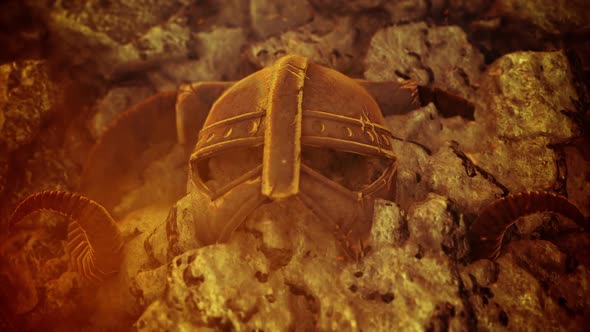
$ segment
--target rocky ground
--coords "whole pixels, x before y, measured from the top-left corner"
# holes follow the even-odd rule
[[[479,211],[504,193],[543,189],[568,196],[586,216],[590,215],[590,122],[588,85],[590,81],[590,6],[583,1],[515,0],[478,1],[406,0],[297,0],[286,3],[268,0],[153,0],[25,1],[9,0],[0,5],[0,330],[89,331],[120,330],[339,330],[426,330],[430,331],[545,330],[585,331],[590,324],[590,235],[570,231],[571,221],[550,213],[524,217],[511,234],[511,240],[498,260],[472,260],[465,234]],[[198,193],[184,195],[187,172],[184,150],[178,146],[165,150],[156,146],[145,154],[146,164],[113,211],[126,239],[121,273],[97,286],[71,271],[63,247],[67,220],[45,212],[25,219],[18,232],[9,233],[5,223],[19,201],[41,190],[76,190],[89,149],[120,112],[155,92],[175,89],[180,83],[214,80],[238,80],[286,54],[300,54],[352,77],[380,81],[413,79],[422,85],[438,87],[473,102],[476,112],[457,117],[431,104],[408,113],[387,115],[386,124],[400,140],[391,140],[399,161],[395,202],[377,201],[368,255],[359,261],[342,259],[337,239],[318,228],[316,217],[295,207],[260,209],[227,243],[202,247],[195,241],[195,223],[201,214]]]

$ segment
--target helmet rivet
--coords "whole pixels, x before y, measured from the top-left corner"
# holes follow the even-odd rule
[[[233,130],[233,128],[229,127],[231,128],[227,129],[223,137],[226,138],[230,136]]]
[[[251,126],[248,132],[248,133],[252,135],[256,133],[258,130],[259,126],[259,122],[252,120],[250,123]]]
[[[210,142],[215,136],[215,134],[213,133],[211,133],[207,136],[206,141],[206,142]]]
[[[312,128],[315,132],[320,133],[324,133],[325,129],[325,125],[322,121],[318,120],[316,120],[312,122]]]
[[[381,133],[381,137],[383,141],[385,146],[388,147],[390,146],[390,142],[388,137],[386,135],[382,134]]]
[[[353,132],[349,127],[345,126],[341,127],[342,129],[342,133],[347,136],[349,137],[353,137]]]

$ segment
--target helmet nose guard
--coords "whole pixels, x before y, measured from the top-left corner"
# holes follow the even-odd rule
[[[340,229],[348,230],[361,236],[370,229],[375,198],[391,198],[396,164],[389,138],[391,134],[383,125],[384,120],[378,105],[371,95],[354,80],[333,70],[311,63],[302,56],[287,56],[280,59],[271,67],[261,70],[234,84],[214,103],[201,131],[190,162],[191,182],[211,200],[207,208],[210,242],[223,242],[256,209],[262,204],[294,197],[309,207],[317,216]],[[363,175],[362,171],[335,177],[330,172],[343,173],[344,168],[363,168],[349,163],[350,158],[339,159],[327,168],[318,169],[317,153],[310,159],[310,152],[320,150],[319,159],[339,153],[379,161],[378,171],[353,187],[341,181]],[[218,166],[228,166],[241,168],[226,173],[231,175],[212,178],[211,173],[223,173]]]
[[[303,88],[306,77],[306,72],[308,63],[306,58],[300,57],[283,57],[275,63],[276,68],[272,78],[266,117],[267,121],[264,138],[262,182],[262,194],[272,199],[281,199],[296,195],[299,191],[301,160],[302,110],[303,94]]]

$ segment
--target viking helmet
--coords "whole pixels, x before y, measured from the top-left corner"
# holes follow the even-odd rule
[[[333,70],[311,63],[302,56],[287,56],[279,60],[272,66],[259,71],[234,84],[219,97],[213,105],[198,136],[198,141],[190,159],[190,174],[192,185],[210,199],[208,214],[211,230],[208,242],[224,241],[253,211],[263,204],[292,198],[299,199],[318,216],[339,228],[361,234],[370,230],[374,198],[391,198],[395,164],[395,158],[390,141],[390,133],[384,126],[384,120],[378,105],[368,92],[354,80]],[[212,179],[213,168],[228,169],[220,179]],[[234,170],[237,163],[240,171]],[[191,93],[189,88],[184,93]]]

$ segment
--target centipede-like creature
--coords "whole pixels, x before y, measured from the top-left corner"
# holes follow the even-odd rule
[[[550,192],[523,192],[509,195],[495,201],[481,211],[469,230],[469,241],[472,247],[472,256],[475,258],[488,258],[495,259],[499,257],[506,233],[517,220],[521,217],[535,213],[544,212],[553,212],[558,213],[572,220],[584,231],[590,231],[590,222],[571,201],[564,197]]]
[[[58,191],[45,191],[30,196],[18,205],[9,221],[9,229],[13,228],[16,223],[29,214],[42,210],[47,210],[56,212],[69,218],[66,250],[69,254],[72,267],[88,279],[101,281],[118,271],[123,243],[119,229],[115,222],[107,211],[99,204],[85,197],[73,193]]]

